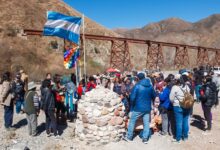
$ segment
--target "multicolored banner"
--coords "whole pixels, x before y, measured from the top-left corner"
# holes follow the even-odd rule
[[[80,53],[79,46],[77,46],[75,47],[65,51],[64,54],[64,65],[66,69],[70,69],[75,67],[76,63],[80,56]]]

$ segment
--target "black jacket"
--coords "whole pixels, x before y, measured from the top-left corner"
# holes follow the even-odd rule
[[[201,70],[197,70],[199,71],[195,72],[194,77],[195,81],[195,85],[202,85],[203,78],[204,76],[204,72]]]
[[[51,89],[47,88],[43,88],[42,91],[41,95],[42,93],[41,106],[42,104],[41,108],[45,111],[48,111],[55,110],[55,99]]]
[[[202,99],[202,103],[207,106],[210,107],[214,106],[212,105],[217,105],[218,103],[217,88],[215,83],[213,82],[209,82],[207,83],[203,86],[203,87],[205,94],[204,92],[204,97]]]
[[[12,91],[16,99],[22,97],[24,97],[25,93],[24,86],[24,82],[20,80],[18,81],[14,81],[12,84]]]

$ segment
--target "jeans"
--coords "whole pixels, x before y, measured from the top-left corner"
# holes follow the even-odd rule
[[[67,109],[67,115],[68,117],[72,117],[73,115],[74,109],[73,98],[73,94],[71,94],[67,92],[66,91],[65,98],[65,105]]]
[[[212,118],[211,107],[206,106],[203,104],[202,103],[202,107],[204,114],[204,116],[207,122],[207,130],[211,130],[212,126]]]
[[[133,111],[131,115],[130,121],[128,127],[127,138],[131,140],[133,139],[133,134],[137,119],[139,119],[141,116],[143,119],[143,123],[144,127],[143,134],[143,139],[148,139],[149,137],[150,130],[149,128],[149,124],[150,120],[149,119],[150,113],[148,112],[137,112]]]
[[[201,101],[200,100],[199,97],[200,99],[200,90],[202,86],[203,85],[196,85],[195,87],[195,91],[197,102]]]
[[[57,127],[55,113],[53,110],[49,110],[45,112],[46,118],[46,129],[47,133],[50,133],[51,132],[51,128],[55,136],[57,133]]]
[[[14,109],[13,105],[9,106],[4,106],[4,117],[5,125],[4,123],[5,127],[6,128],[10,128],[12,126],[13,118]]]
[[[21,110],[22,105],[24,108],[24,99],[25,98],[21,97],[17,99],[16,100],[16,113],[19,114]]]
[[[29,135],[36,135],[37,133],[37,115],[36,114],[32,114],[28,115],[27,113],[26,118],[27,116],[28,127],[28,131]]]
[[[184,109],[178,106],[175,106],[173,107],[174,111],[175,118],[176,124],[176,140],[179,141],[183,138],[184,139],[188,139],[189,125],[189,119],[190,111],[188,109]]]

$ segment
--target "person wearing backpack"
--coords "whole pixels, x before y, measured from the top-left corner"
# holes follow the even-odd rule
[[[179,74],[178,73],[175,77],[175,84],[172,88],[170,94],[170,100],[173,106],[174,113],[176,125],[175,134],[175,139],[172,141],[175,142],[180,143],[181,140],[185,140],[184,141],[188,139],[189,125],[188,120],[189,122],[190,110],[190,109],[183,108],[182,104],[185,98],[185,94],[186,92],[190,92],[190,88],[185,83],[183,80],[181,75]]]
[[[206,76],[205,81],[205,83],[202,88],[203,90],[203,92],[201,92],[200,101],[201,99],[203,111],[204,112],[204,116],[207,122],[207,128],[205,130],[207,134],[210,133],[212,126],[212,115],[211,110],[214,105],[216,106],[218,104],[217,91],[217,87],[215,83],[213,82],[212,81],[212,77],[210,76]]]
[[[16,76],[16,78],[12,84],[12,91],[15,98],[16,106],[16,113],[18,114],[22,111],[22,107],[24,107],[24,99],[25,91],[24,87],[25,89],[24,85],[25,86],[23,81],[21,79],[21,75],[19,72]]]
[[[24,110],[25,114],[26,113],[28,125],[28,132],[30,136],[36,136],[37,134],[37,117],[40,111],[40,108],[39,97],[36,91],[37,86],[36,85],[34,82],[30,82],[29,84],[28,82],[28,91],[25,95]]]

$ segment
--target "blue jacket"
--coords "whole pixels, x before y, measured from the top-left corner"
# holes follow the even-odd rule
[[[152,100],[154,100],[156,96],[155,90],[153,88],[149,79],[144,79],[140,81],[134,86],[130,95],[131,110],[138,112],[149,112],[151,109],[151,104]]]
[[[166,87],[159,95],[160,102],[160,106],[168,110],[169,108],[170,110],[172,106],[171,103],[169,96],[171,91],[172,90],[168,87]]]

